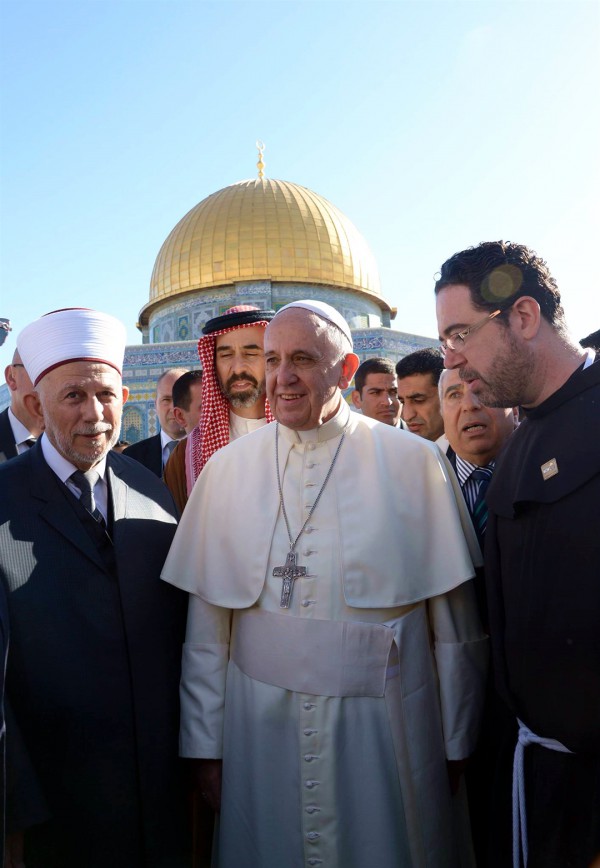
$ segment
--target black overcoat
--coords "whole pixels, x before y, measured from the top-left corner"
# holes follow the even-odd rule
[[[588,866],[600,853],[600,367],[598,361],[584,370],[577,370],[561,388],[531,412],[511,437],[499,461],[487,494],[489,517],[486,538],[485,565],[495,671],[499,691],[513,711],[537,736],[558,740],[573,753],[567,754],[534,745],[526,749],[530,867]]]
[[[150,470],[161,479],[163,472],[163,450],[160,432],[159,433],[129,446],[124,450],[124,454],[142,464]]]
[[[0,413],[0,463],[13,458],[17,456],[17,450],[7,408]]]
[[[175,868],[186,865],[187,831],[178,746],[178,689],[181,649],[185,627],[186,596],[158,579],[176,527],[176,513],[169,493],[162,483],[138,463],[111,451],[106,461],[112,546],[105,560],[80,520],[81,506],[47,465],[39,442],[24,454],[0,467],[0,575],[8,593],[11,633],[7,680],[10,713],[7,734],[9,773],[8,811],[12,830],[27,827],[27,868],[137,868]]]

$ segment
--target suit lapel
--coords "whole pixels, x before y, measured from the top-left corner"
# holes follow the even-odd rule
[[[118,520],[126,517],[127,509],[127,501],[128,487],[121,477],[121,469],[113,459],[112,453],[109,453],[107,460],[107,478],[109,497],[112,507],[113,522],[116,523]]]
[[[31,459],[33,473],[31,489],[32,497],[39,502],[39,516],[71,544],[103,570],[107,569],[96,547],[78,517],[70,500],[69,493],[65,486],[56,476],[45,461],[39,441],[27,454]]]
[[[163,450],[161,437],[160,432],[156,435],[154,455],[152,459],[154,464],[154,471],[158,477],[162,479],[163,471],[162,454]]]
[[[7,408],[0,415],[0,455],[4,456],[0,461],[7,460],[17,456],[17,451],[8,414]]]

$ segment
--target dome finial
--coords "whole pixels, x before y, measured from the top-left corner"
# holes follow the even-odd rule
[[[263,154],[265,149],[265,145],[260,139],[256,141],[256,146],[258,150],[259,154],[257,165],[258,171],[258,178],[262,180],[264,177],[264,167]]]

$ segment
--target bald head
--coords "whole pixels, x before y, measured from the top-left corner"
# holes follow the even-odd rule
[[[173,413],[173,398],[172,394],[174,384],[181,376],[187,372],[184,368],[173,368],[166,371],[160,376],[157,382],[157,388],[155,404],[157,414],[161,428],[167,435],[173,439],[180,439],[185,435],[185,431]]]
[[[11,410],[15,417],[28,429],[32,436],[38,437],[43,429],[43,421],[41,416],[35,414],[26,406],[25,397],[34,393],[33,385],[22,362],[19,352],[15,350],[11,364],[5,368],[5,379],[11,393]],[[32,408],[33,404],[28,402]]]

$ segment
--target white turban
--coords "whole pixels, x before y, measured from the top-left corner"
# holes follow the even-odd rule
[[[93,310],[78,308],[72,308],[50,312],[26,326],[17,337],[17,347],[24,366],[34,386],[49,372],[60,365],[76,361],[91,361],[105,364],[115,368],[121,375],[126,339],[126,329],[121,321],[110,315]]]
[[[344,334],[348,341],[352,350],[353,348],[353,343],[350,329],[348,323],[340,313],[330,305],[323,302],[312,300],[300,300],[287,304],[278,310],[276,316],[286,310],[293,308],[300,308],[305,309],[330,322],[336,326]]]

